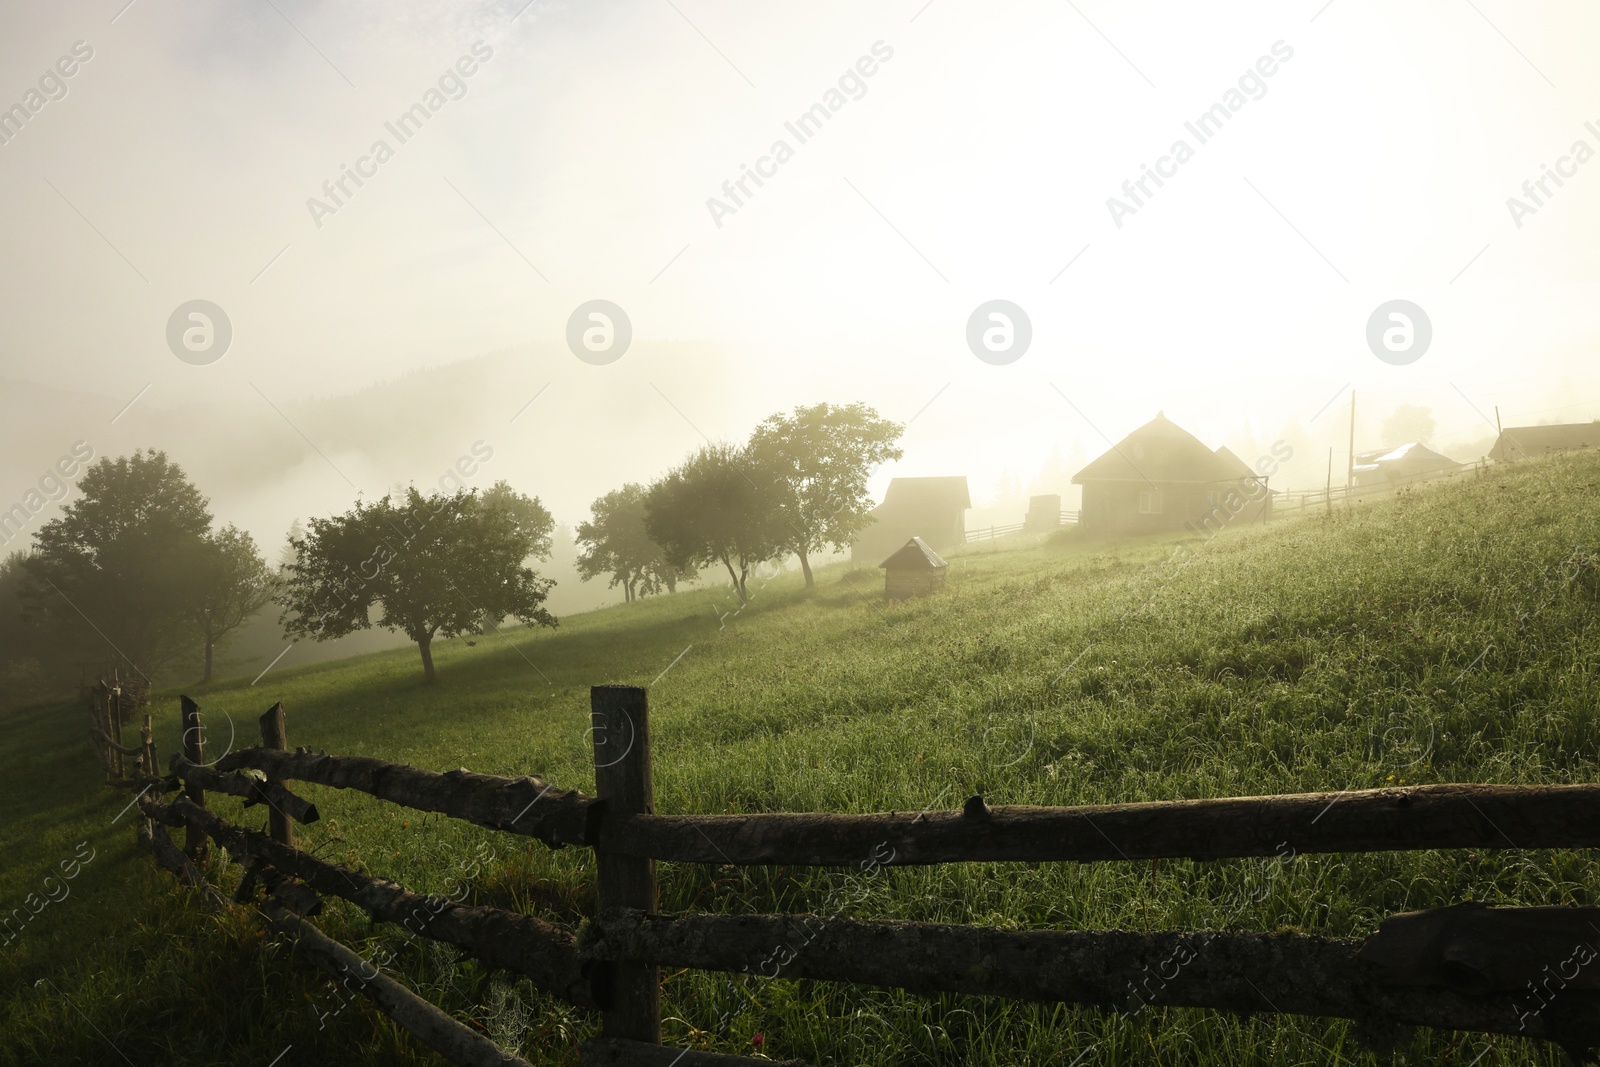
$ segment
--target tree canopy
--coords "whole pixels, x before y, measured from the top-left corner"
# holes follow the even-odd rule
[[[530,625],[556,626],[556,619],[542,606],[555,582],[536,573],[526,561],[549,554],[553,519],[537,499],[519,495],[502,481],[485,492],[474,489],[424,495],[414,488],[354,507],[347,514],[310,521],[305,536],[290,539],[296,557],[285,570],[282,621],[288,633],[324,641],[375,625],[403,633],[418,644],[426,683],[436,679],[430,644],[437,635],[447,638],[478,631],[486,619],[496,622],[511,615]]]
[[[31,580],[27,594],[33,616],[60,640],[83,650],[85,657],[107,655],[148,677],[195,647],[190,608],[196,586],[192,569],[203,554],[212,519],[207,500],[163,451],[139,451],[130,456],[100,459],[86,468],[77,485],[83,495],[35,532],[35,548],[24,564]]]
[[[576,565],[580,576],[585,582],[601,575],[610,575],[609,587],[622,586],[629,603],[640,596],[674,590],[678,581],[689,577],[690,572],[669,562],[663,547],[651,538],[646,527],[646,488],[636,483],[630,483],[595,500],[591,506],[591,518],[576,527],[577,539],[582,548]]]
[[[650,487],[645,500],[645,525],[649,539],[662,546],[668,564],[680,568],[696,568],[721,563],[727,570],[741,604],[748,601],[747,580],[753,566],[776,555],[779,547],[772,520],[771,481],[759,477],[746,450],[725,443],[706,445]]]
[[[792,415],[774,414],[754,430],[747,451],[757,476],[770,482],[767,492],[776,543],[798,556],[807,588],[815,585],[808,556],[830,547],[843,551],[858,532],[871,522],[867,480],[874,466],[903,455],[897,443],[904,427],[879,417],[874,409],[859,403],[842,406],[824,403],[795,409]]]
[[[230,525],[204,539],[189,578],[192,590],[188,603],[190,615],[203,645],[203,682],[212,681],[215,650],[225,637],[241,626],[272,601],[276,592],[276,582],[250,534]]]

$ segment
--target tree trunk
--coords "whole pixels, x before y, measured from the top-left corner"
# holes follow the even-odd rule
[[[723,554],[722,559],[730,575],[731,583],[742,608],[746,602],[744,587],[740,573],[736,572],[729,556]]]
[[[810,589],[814,588],[814,579],[806,551],[803,546],[797,550],[797,553],[804,577],[804,584],[806,589]]]
[[[424,684],[433,684],[436,679],[435,670],[431,652],[432,633],[427,633],[417,638],[424,671]]]
[[[215,637],[208,631],[205,636],[204,643],[204,666],[201,684],[208,684],[213,678],[213,668]]]

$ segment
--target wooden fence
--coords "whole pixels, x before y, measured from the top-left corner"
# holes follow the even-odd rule
[[[1013,524],[993,525],[964,530],[964,538],[967,543],[984,540],[993,540],[1014,534],[1029,531],[1029,526],[1025,521]],[[1051,530],[1074,525],[1079,521],[1079,511],[1061,510],[1056,527],[1033,527],[1034,532],[1047,532]]]
[[[1600,848],[1600,786],[1439,785],[1351,792],[1071,807],[990,806],[973,796],[959,810],[879,814],[658,815],[654,810],[648,701],[645,689],[605,686],[591,690],[597,795],[562,790],[537,777],[503,778],[461,770],[439,773],[371,758],[289,750],[281,704],[261,716],[262,744],[205,763],[201,709],[183,697],[184,749],[161,775],[146,728],[131,785],[141,789],[138,841],[214,909],[234,906],[204,880],[203,851],[213,841],[246,870],[233,902],[254,902],[273,928],[296,939],[306,959],[363,994],[422,1041],[458,1065],[524,1063],[387,977],[310,925],[324,894],[350,900],[373,917],[450,945],[601,1017],[601,1036],[582,1045],[581,1064],[729,1065],[772,1062],[661,1047],[660,969],[690,968],[739,973],[783,955],[772,976],[852,983],[930,994],[953,993],[1129,1010],[1146,1002],[1243,1014],[1276,1013],[1353,1019],[1362,1034],[1392,1035],[1420,1026],[1546,1039],[1581,1057],[1600,1036],[1600,968],[1567,967],[1600,939],[1600,908],[1493,908],[1469,904],[1390,917],[1366,940],[1277,933],[1019,930],[815,916],[659,914],[655,861],[727,865],[889,866],[959,862],[1083,862],[1278,856],[1439,849]],[[284,785],[296,781],[363,792],[387,802],[597,854],[598,913],[577,933],[525,914],[424,896],[296,849],[292,824],[315,822],[319,810]],[[227,793],[271,811],[268,833],[234,826],[205,808],[206,791]],[[167,837],[168,826],[186,830],[183,849]]]

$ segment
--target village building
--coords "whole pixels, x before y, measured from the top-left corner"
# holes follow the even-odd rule
[[[1214,451],[1160,413],[1154,420],[1137,429],[1076,474],[1072,480],[1083,487],[1079,524],[1090,535],[1150,533],[1188,528],[1203,533],[1213,533],[1225,526],[1264,520],[1270,512],[1271,494],[1265,479],[1224,446]]]
[[[1464,465],[1413,441],[1397,447],[1360,453],[1355,456],[1352,471],[1355,485],[1360,488],[1382,487],[1418,481],[1454,473]]]
[[[919,537],[912,537],[901,548],[879,565],[885,572],[885,591],[887,600],[895,600],[927,595],[944,587],[949,565]]]
[[[966,476],[906,477],[892,479],[881,504],[870,512],[873,521],[852,541],[851,556],[853,563],[870,564],[899,548],[915,536],[936,552],[952,549],[965,543],[965,512],[972,507]]]
[[[1061,498],[1059,494],[1030,496],[1029,507],[1024,519],[1023,528],[1025,532],[1038,532],[1052,530],[1060,526],[1062,517]]]
[[[1502,431],[1488,458],[1499,462],[1511,462],[1548,455],[1555,452],[1600,447],[1600,421],[1587,423],[1559,424],[1509,428]]]

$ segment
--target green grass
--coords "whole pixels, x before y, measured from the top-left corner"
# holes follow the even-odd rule
[[[1600,456],[1586,455],[1469,476],[1336,511],[1199,537],[1100,545],[1070,536],[954,555],[949,588],[926,601],[883,605],[879,573],[824,569],[811,596],[789,575],[759,586],[743,613],[719,590],[681,593],[567,619],[557,631],[516,631],[438,648],[439,685],[424,689],[414,649],[294,670],[294,653],[252,687],[246,678],[192,693],[207,712],[213,753],[227,744],[229,715],[246,745],[270,702],[286,703],[291,744],[448,769],[539,775],[589,791],[588,685],[650,682],[658,811],[915,810],[981,793],[992,803],[1070,804],[1362,788],[1402,783],[1598,781]],[[126,797],[99,786],[77,705],[30,708],[3,717],[0,905],[16,908],[85,839],[97,857],[0,955],[0,1063],[267,1064],[292,1044],[283,1064],[430,1064],[438,1061],[360,1002],[340,1010],[335,989],[247,916],[209,917],[133,844]],[[847,871],[659,866],[664,911],[812,912],[886,918],[1059,929],[1286,929],[1361,937],[1392,912],[1470,900],[1531,905],[1600,900],[1600,875],[1584,852],[1505,850],[1198,863],[962,865],[887,870],[868,881]],[[723,975],[668,973],[663,1004],[669,1043],[739,1053],[764,1033],[766,1054],[825,1064],[1243,1063],[1317,1065],[1372,1062],[1343,1022],[1152,1008],[1132,1018],[1075,1008],[899,993],[784,979],[741,987]],[[343,792],[304,787],[325,817],[301,836],[318,854],[427,891],[450,891],[463,861],[481,844],[497,857],[470,885],[475,901],[520,908],[575,926],[593,909],[592,856],[582,849],[556,850]],[[348,943],[394,948],[402,980],[540,1064],[570,1063],[595,1020],[332,901],[320,925]],[[1502,1038],[1421,1032],[1401,1046],[1410,1062],[1489,1065],[1560,1063],[1552,1049]],[[175,692],[154,701],[162,753],[177,742]],[[224,816],[259,827],[265,816],[218,797]],[[238,870],[213,872],[230,889]]]

